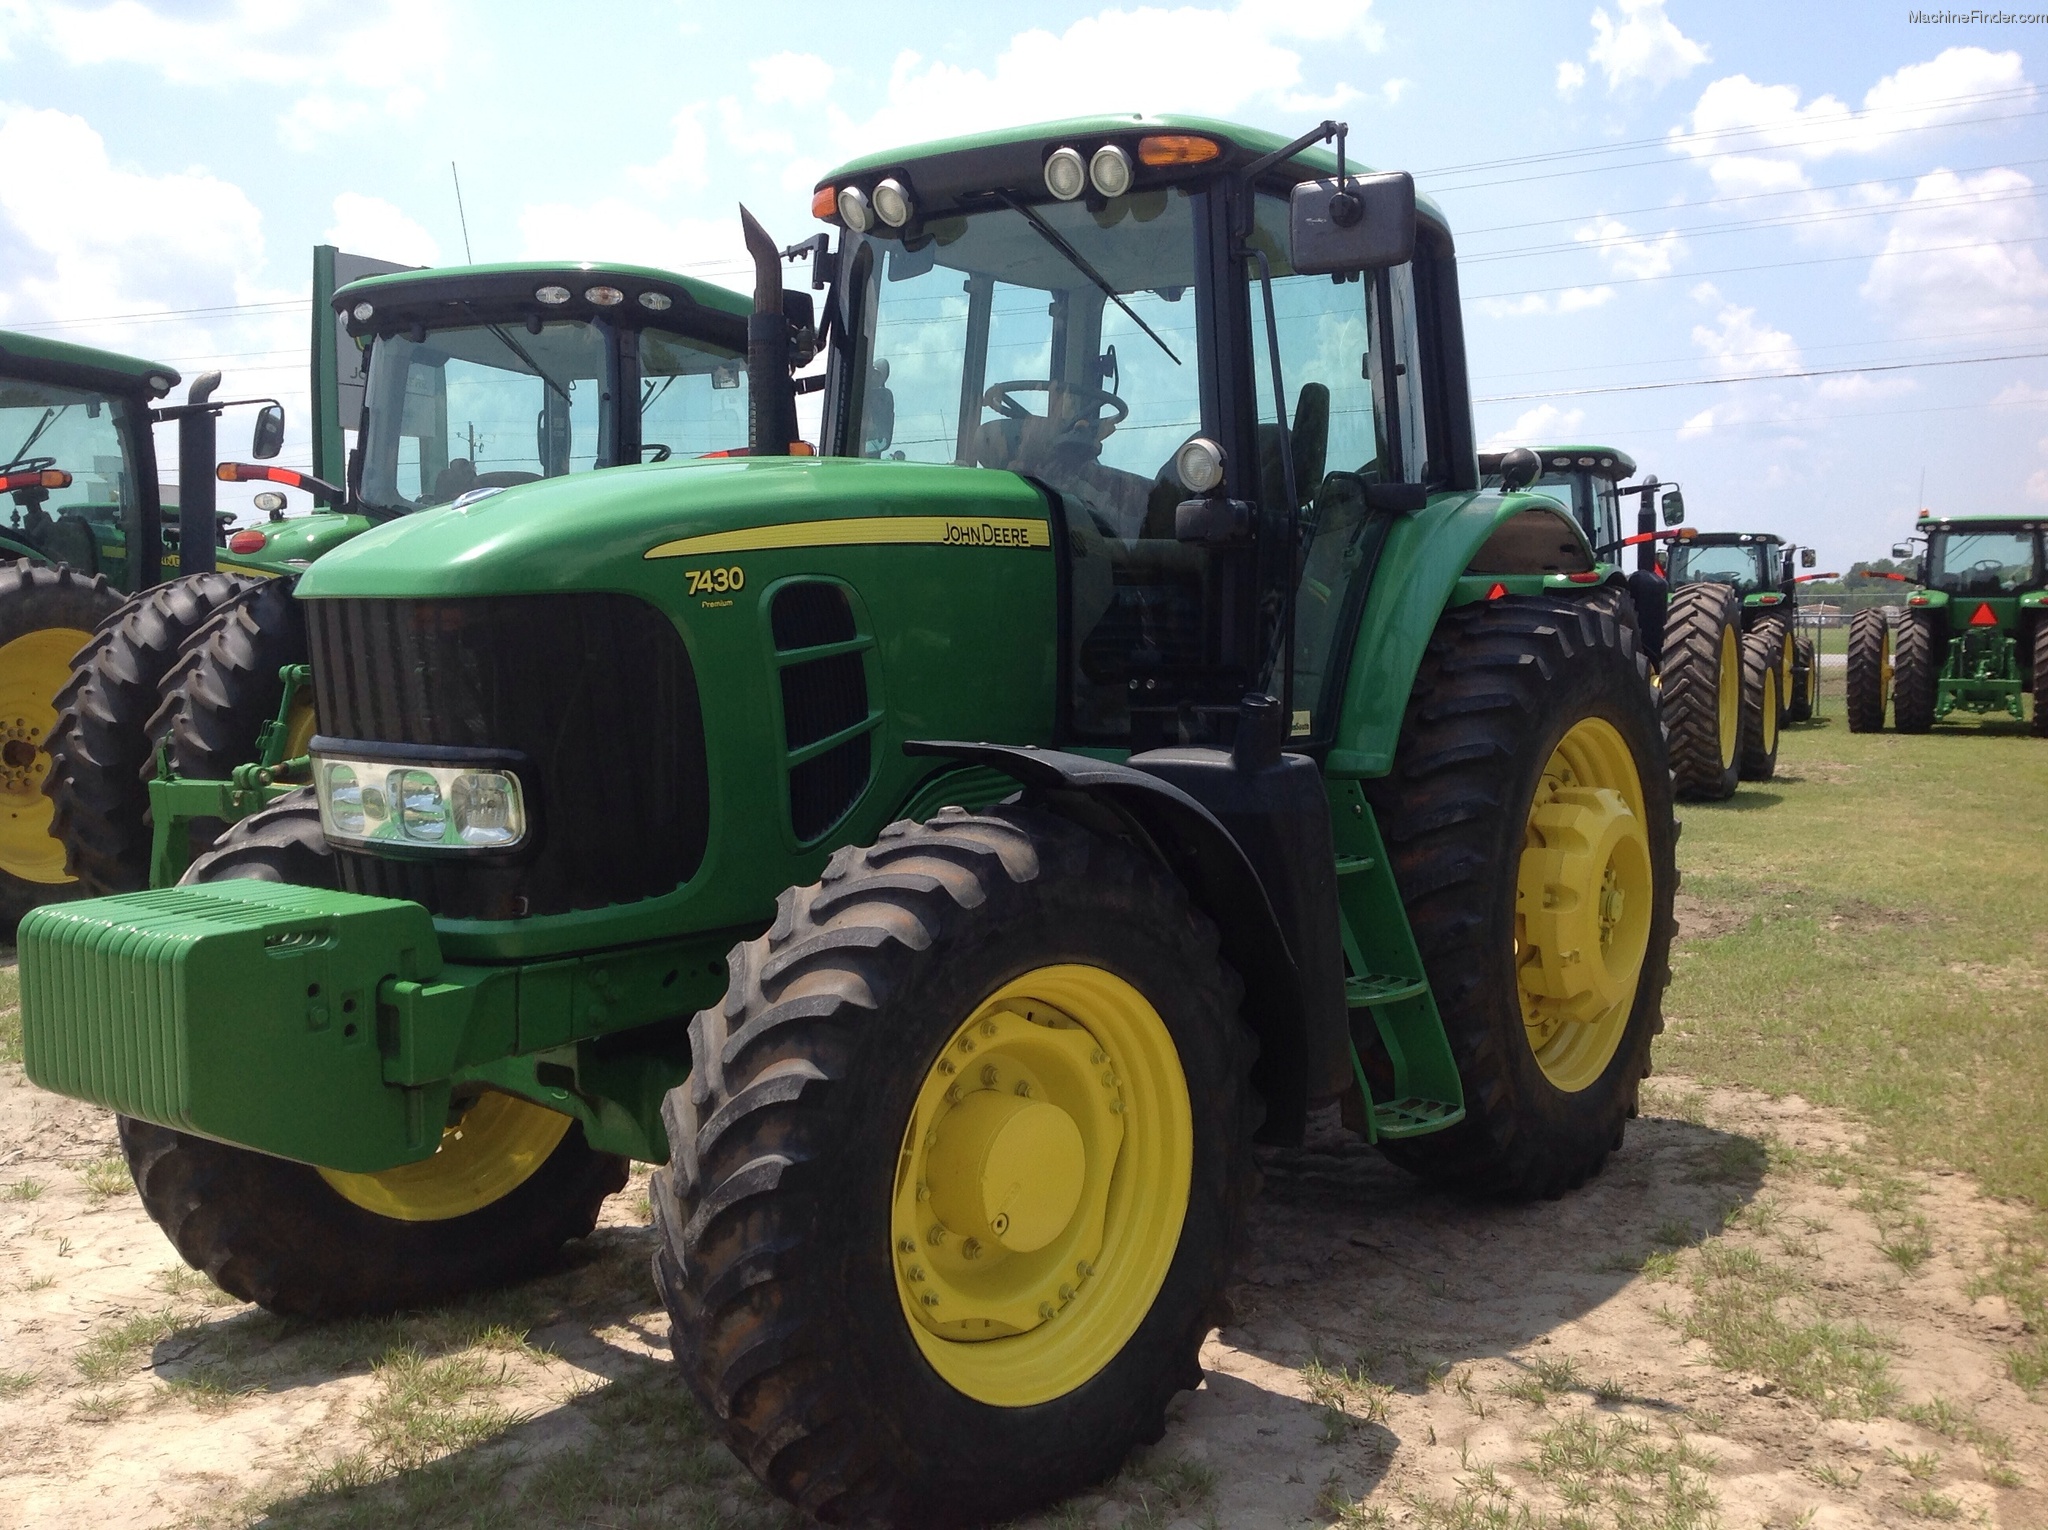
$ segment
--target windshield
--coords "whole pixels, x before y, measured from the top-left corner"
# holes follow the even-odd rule
[[[1969,533],[1936,532],[1928,538],[1928,584],[1935,589],[1963,595],[1994,595],[2018,592],[2041,582],[2034,532],[2018,529]]]
[[[1728,584],[1745,593],[1757,592],[1767,585],[1760,563],[1765,551],[1758,545],[1729,544],[1704,546],[1680,541],[1673,546],[1670,556],[1670,578],[1672,583],[1714,581]]]
[[[1101,535],[1138,537],[1157,497],[1169,522],[1182,490],[1162,487],[1171,455],[1200,425],[1192,196],[1177,189],[1120,197],[1094,212],[1083,202],[998,209],[934,222],[921,249],[876,240],[865,245],[866,285],[861,307],[871,365],[855,406],[860,438],[848,446],[869,457],[1009,469],[1034,476],[1085,507]]]
[[[445,504],[476,488],[499,488],[618,464],[622,426],[606,393],[607,353],[622,332],[581,320],[545,322],[536,331],[520,320],[380,337],[370,351],[359,496],[366,505],[401,512]],[[745,445],[747,412],[743,358],[732,350],[653,328],[638,331],[641,461],[691,456]]]
[[[71,474],[70,487],[33,491],[27,498],[39,501],[41,514],[52,517],[68,514],[110,526],[119,524],[121,508],[136,502],[128,435],[124,403],[111,395],[41,382],[0,378],[0,472],[52,467]],[[33,512],[20,495],[10,496],[5,508],[18,529]]]

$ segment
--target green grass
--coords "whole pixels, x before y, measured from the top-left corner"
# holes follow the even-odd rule
[[[18,970],[11,963],[0,970],[0,1062],[19,1064],[22,1060],[22,1035],[19,1004],[19,989]]]
[[[2048,1073],[2037,1065],[2048,1046],[2048,886],[2040,873],[2042,844],[2048,843],[2048,744],[2007,721],[1940,726],[1931,736],[1850,735],[1840,713],[1840,672],[1830,672],[1822,722],[1785,730],[1776,782],[1745,785],[1729,803],[1682,805],[1684,892],[1741,918],[1733,930],[1678,946],[1659,1065],[1699,1080],[1791,1093],[1858,1113],[1903,1161],[1946,1163],[1975,1175],[1988,1190],[2048,1207]],[[1909,1221],[1889,1230],[1887,1255],[1910,1273],[1926,1256]]]

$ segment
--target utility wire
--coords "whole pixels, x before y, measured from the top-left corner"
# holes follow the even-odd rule
[[[1833,376],[1890,372],[2048,358],[2048,351],[2043,352],[1957,358],[1754,374],[1742,376],[1609,385],[1586,388],[1541,391],[1476,398],[1472,403],[1503,403],[1627,393],[1758,382],[1774,382]]]

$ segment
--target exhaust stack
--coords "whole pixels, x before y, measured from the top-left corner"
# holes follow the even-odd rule
[[[744,238],[755,267],[754,310],[748,319],[749,451],[754,456],[787,456],[797,431],[794,390],[791,384],[789,322],[784,312],[780,250],[757,219],[742,205],[740,209]]]

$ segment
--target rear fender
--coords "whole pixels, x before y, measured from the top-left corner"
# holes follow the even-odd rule
[[[1025,788],[1028,800],[1099,831],[1127,835],[1175,875],[1219,931],[1221,953],[1246,983],[1243,1013],[1260,1040],[1260,1054],[1251,1077],[1267,1108],[1260,1141],[1299,1143],[1306,1123],[1310,1068],[1304,983],[1267,891],[1241,846],[1209,809],[1179,787],[1129,766],[1054,750],[958,742],[914,741],[904,744],[906,754],[948,756],[1006,774]]]
[[[1478,493],[1436,496],[1425,510],[1396,521],[1390,529],[1352,645],[1326,769],[1333,776],[1370,777],[1388,773],[1404,713],[1424,651],[1442,613],[1465,575],[1557,575],[1594,569],[1592,548],[1574,519],[1546,495]]]

